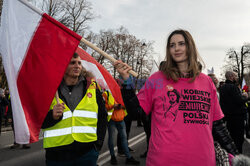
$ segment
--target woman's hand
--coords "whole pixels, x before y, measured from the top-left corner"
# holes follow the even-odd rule
[[[65,108],[64,103],[59,103],[61,104],[56,104],[53,108],[53,119],[57,120],[61,117],[63,116],[63,111]]]
[[[124,64],[121,60],[117,60],[114,64],[115,67],[118,73],[122,76],[123,80],[127,80],[128,79],[130,74],[128,72],[133,68],[131,67],[125,63]]]

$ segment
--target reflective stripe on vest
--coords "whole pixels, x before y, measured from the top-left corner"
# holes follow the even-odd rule
[[[82,126],[84,127],[80,126],[74,126],[73,128],[72,126],[73,133],[96,133],[96,127],[90,127]]]
[[[73,117],[71,116],[80,117],[95,118],[97,118],[97,113],[89,111],[75,110],[74,109],[73,115],[71,111],[64,112],[63,115],[63,120],[69,118]]]
[[[96,128],[94,127],[78,126],[73,126],[75,127],[70,127],[66,128],[58,129],[46,131],[44,134],[44,138],[59,136],[61,136],[73,133],[96,133]]]
[[[72,112],[70,111],[66,111],[68,112],[64,112],[63,115],[63,120],[69,118],[73,117],[72,116]]]
[[[80,110],[76,110],[73,112],[73,116],[78,117],[94,118],[97,118],[97,113],[96,112],[88,111],[83,110],[85,111]]]
[[[71,132],[72,130],[72,128],[70,127],[66,128],[58,129],[46,131],[44,133],[44,138],[51,137],[60,136],[69,134],[73,133]]]
[[[79,103],[76,108],[76,109],[72,112],[65,103],[65,107],[62,120],[55,124],[54,126],[44,129],[44,148],[56,147],[70,144],[75,141],[82,142],[93,142],[97,140],[97,128],[98,110],[98,106],[96,100],[96,83],[92,82],[86,92],[86,94],[83,98]],[[56,103],[56,99],[54,98],[51,105],[50,110]],[[64,102],[60,98],[60,103]]]

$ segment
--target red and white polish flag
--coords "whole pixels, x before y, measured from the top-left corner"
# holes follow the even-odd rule
[[[0,31],[0,50],[2,55],[4,67],[7,76],[11,97],[14,120],[16,142],[22,144],[30,143],[38,141],[40,129],[44,119],[46,117],[50,104],[61,81],[68,64],[80,41],[81,37],[58,22],[46,14],[39,11],[31,6],[27,5],[25,0],[5,0],[3,6]]]
[[[82,60],[82,64],[87,70],[92,72],[92,73],[95,77],[96,82],[103,88],[110,91],[112,95],[118,103],[124,105],[120,89],[120,87],[118,84],[109,72],[99,63],[90,55],[85,51],[82,49],[78,47],[76,51],[80,56],[80,57]]]

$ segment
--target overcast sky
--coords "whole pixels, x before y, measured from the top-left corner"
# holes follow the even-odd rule
[[[180,28],[188,30],[192,35],[196,43],[199,52],[205,63],[207,68],[215,67],[215,74],[219,75],[226,53],[230,47],[239,50],[242,45],[247,42],[250,42],[250,0],[170,0],[95,0],[90,2],[92,3],[94,12],[102,17],[95,20],[90,24],[91,30],[97,33],[102,29],[116,29],[122,26],[126,27],[130,33],[140,39],[145,39],[148,41],[155,41],[154,47],[157,54],[155,56],[159,55],[161,61],[164,59],[165,53],[165,48],[167,37],[173,30]],[[203,70],[206,74],[207,69]]]

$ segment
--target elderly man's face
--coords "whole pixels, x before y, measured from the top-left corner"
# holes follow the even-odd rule
[[[237,82],[238,81],[238,77],[237,73],[233,73],[233,81]]]
[[[74,78],[80,76],[80,75],[82,68],[81,61],[80,57],[75,58],[73,57],[70,62],[66,70],[65,75],[66,77],[70,77]]]

